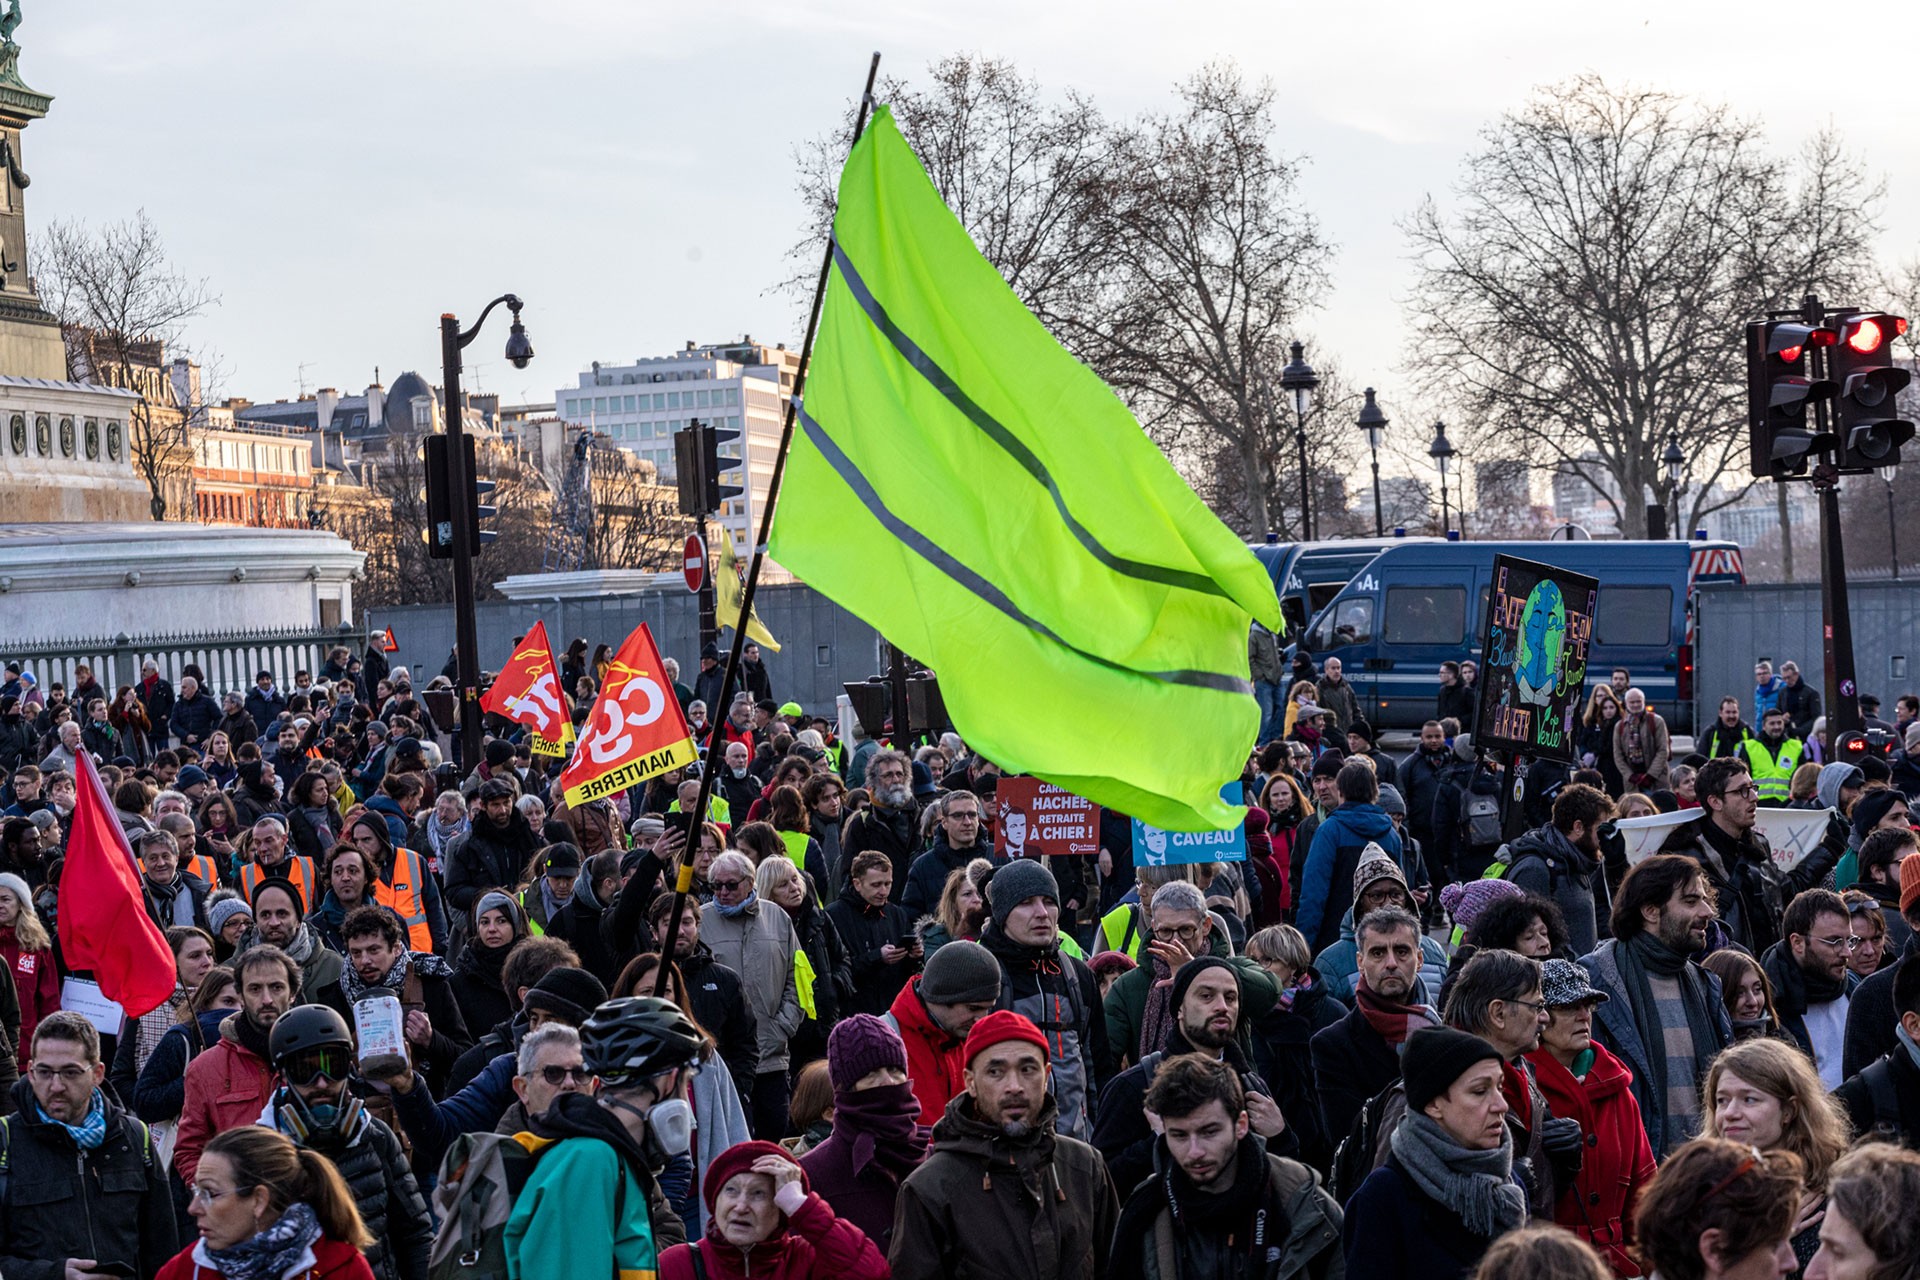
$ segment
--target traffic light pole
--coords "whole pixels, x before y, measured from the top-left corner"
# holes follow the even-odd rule
[[[472,542],[474,493],[472,476],[467,475],[462,386],[462,336],[456,316],[445,312],[440,320],[443,355],[443,388],[447,444],[446,475],[452,523],[452,567],[456,631],[456,694],[459,722],[459,763],[463,772],[473,769],[481,759],[483,731],[480,705]]]
[[[1825,456],[1810,471],[1819,506],[1822,584],[1824,680],[1826,693],[1828,744],[1836,754],[1843,734],[1864,728],[1859,706],[1837,485],[1840,472],[1830,456]],[[1818,434],[1824,436],[1833,431],[1830,402],[1822,399],[1813,402]],[[1808,353],[1814,378],[1827,377],[1830,348],[1813,346]],[[1802,316],[1808,324],[1817,326],[1825,322],[1825,313],[1818,299],[1810,294],[1803,299]]]
[[[710,537],[710,525],[705,515],[698,518],[698,531],[704,551],[705,571],[698,597],[699,633],[702,652],[708,644],[717,644],[717,628],[715,604],[715,558]],[[709,718],[723,717],[725,708],[708,708]]]

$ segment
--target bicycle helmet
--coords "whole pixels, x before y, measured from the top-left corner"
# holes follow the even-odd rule
[[[618,1087],[638,1083],[674,1069],[689,1066],[698,1059],[704,1040],[696,1025],[673,1002],[654,996],[614,999],[598,1006],[580,1029],[583,1064],[601,1078],[603,1084]]]
[[[312,1049],[329,1046],[345,1048],[350,1057],[355,1052],[354,1039],[345,1021],[337,1011],[326,1005],[309,1004],[294,1007],[275,1021],[269,1036],[269,1051],[273,1065],[277,1068],[290,1057]]]

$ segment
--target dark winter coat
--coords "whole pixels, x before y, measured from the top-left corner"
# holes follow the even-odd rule
[[[792,1037],[793,1061],[803,1062],[825,1057],[826,1040],[834,1024],[850,1010],[846,1004],[854,993],[854,980],[847,944],[827,912],[809,897],[801,908],[788,913],[813,972],[814,1013]]]
[[[1526,891],[1545,897],[1558,905],[1567,924],[1570,949],[1574,955],[1585,955],[1596,948],[1600,939],[1599,922],[1610,918],[1610,908],[1605,879],[1596,860],[1575,847],[1559,829],[1547,824],[1518,837],[1508,845],[1508,870],[1504,877]]]
[[[1345,1015],[1345,1007],[1330,994],[1325,984],[1316,981],[1311,987],[1296,991],[1291,1007],[1285,1010],[1276,1005],[1262,1015],[1250,1015],[1254,1047],[1253,1066],[1271,1088],[1272,1095],[1298,1144],[1298,1159],[1323,1173],[1330,1168],[1334,1149],[1346,1133],[1328,1131],[1316,1087],[1311,1042],[1315,1034],[1337,1024]]]
[[[1899,960],[1864,979],[1852,993],[1846,1025],[1842,1066],[1843,1076],[1851,1078],[1873,1061],[1899,1047],[1895,1029],[1898,1022],[1892,998],[1893,985],[1900,965],[1920,954],[1920,935],[1913,935],[1903,949]]]
[[[1145,1056],[1142,1061],[1115,1076],[1101,1093],[1093,1144],[1106,1162],[1116,1193],[1127,1196],[1153,1173],[1158,1138],[1145,1119],[1144,1098],[1155,1074],[1166,1057],[1197,1052],[1177,1029],[1170,1034],[1164,1049]],[[1272,1096],[1272,1088],[1256,1074],[1235,1046],[1229,1044],[1224,1059],[1235,1071],[1245,1092]],[[1290,1155],[1299,1150],[1290,1125],[1273,1141],[1275,1154]]]
[[[220,705],[202,689],[191,698],[181,698],[177,700],[167,723],[169,732],[184,743],[189,737],[195,740],[191,745],[202,748],[221,718]],[[236,749],[241,743],[233,743]]]
[[[1494,1240],[1471,1232],[1455,1212],[1424,1194],[1393,1156],[1370,1174],[1346,1205],[1343,1232],[1347,1275],[1359,1280],[1461,1280],[1470,1275]]]
[[[6,1149],[6,1194],[0,1201],[0,1271],[10,1280],[62,1280],[66,1261],[75,1257],[131,1266],[137,1276],[153,1275],[178,1249],[173,1201],[167,1177],[145,1125],[128,1114],[110,1097],[105,1097],[107,1138],[98,1149],[82,1152],[62,1125],[41,1119],[29,1081],[20,1080],[11,1091],[13,1114],[5,1118],[0,1140]]]
[[[750,1098],[759,1058],[756,1020],[743,992],[741,978],[734,970],[716,960],[704,940],[678,962],[688,989],[693,1017],[715,1039],[720,1057],[725,1061],[743,1101],[743,1109],[751,1114]]]
[[[909,955],[889,965],[881,956],[884,945],[908,948],[916,942],[911,918],[905,908],[891,901],[877,908],[869,906],[851,885],[825,911],[844,943],[852,977],[852,991],[841,1009],[842,1016],[858,1013],[883,1016],[917,969],[917,962]]]
[[[275,688],[270,696],[256,685],[249,690],[244,700],[245,709],[255,724],[257,737],[265,737],[272,729],[279,716],[287,711],[287,699]],[[240,744],[236,741],[233,745],[237,748]]]
[[[1402,791],[1407,807],[1408,827],[1423,844],[1431,844],[1435,805],[1442,783],[1442,777],[1454,759],[1450,751],[1429,752],[1418,748],[1401,765]]]
[[[889,1259],[895,1280],[1101,1280],[1108,1272],[1109,1251],[1118,1215],[1118,1203],[1100,1155],[1089,1145],[1054,1133],[1056,1109],[1050,1094],[1027,1134],[1015,1139],[977,1116],[971,1093],[956,1095],[934,1130],[931,1154],[901,1186]]]
[[[1048,1039],[1051,1070],[1050,1095],[1059,1106],[1059,1126],[1066,1135],[1091,1138],[1093,1130],[1092,1110],[1099,1090],[1113,1073],[1114,1053],[1107,1040],[1106,1023],[1097,980],[1084,962],[1053,947],[1042,949],[1015,943],[990,923],[979,940],[999,961],[1002,973],[1001,995],[997,1006],[1029,1017]]]
[[[1310,1053],[1323,1124],[1330,1141],[1336,1145],[1347,1136],[1357,1115],[1369,1100],[1400,1077],[1399,1053],[1376,1033],[1357,1007],[1339,1021],[1311,1036]]]
[[[1683,827],[1663,845],[1661,852],[1685,855],[1700,863],[1713,890],[1720,917],[1733,939],[1757,958],[1781,939],[1780,924],[1786,906],[1799,892],[1823,885],[1845,847],[1844,824],[1835,823],[1827,838],[1790,871],[1782,872],[1773,861],[1767,839],[1755,827],[1741,843],[1721,831],[1710,818],[1703,818]]]
[[[836,882],[832,887],[835,892],[847,882],[853,860],[860,853],[870,851],[883,853],[890,859],[893,873],[893,901],[900,902],[904,896],[915,852],[918,815],[917,807],[905,812],[905,836],[887,819],[887,811],[871,804],[848,820],[842,832],[840,865],[831,872]]]
[[[836,1127],[825,1140],[807,1150],[798,1161],[810,1181],[812,1191],[826,1201],[836,1215],[858,1227],[883,1254],[891,1246],[900,1182],[877,1161],[871,1160],[861,1168],[854,1164],[854,1135]]]
[[[1260,1209],[1272,1232],[1264,1258],[1254,1258],[1250,1270],[1215,1273],[1232,1274],[1251,1280],[1342,1280],[1346,1273],[1341,1236],[1343,1213],[1308,1167],[1269,1152],[1265,1154],[1268,1181]],[[1192,1277],[1183,1269],[1181,1243],[1184,1234],[1174,1220],[1165,1189],[1157,1179],[1138,1187],[1125,1203],[1118,1223],[1111,1261],[1113,1280],[1212,1280],[1212,1276]],[[1215,1232],[1214,1252],[1222,1268],[1236,1265],[1227,1250],[1242,1256],[1251,1254],[1244,1240],[1221,1239]],[[1164,1142],[1155,1139],[1155,1169],[1166,1170],[1168,1158]],[[1259,1139],[1251,1135],[1241,1141],[1259,1144]]]
[[[481,813],[465,836],[457,837],[448,848],[444,898],[457,913],[468,914],[479,894],[490,888],[514,889],[521,881],[540,843],[523,813],[514,808],[505,827],[497,827]]]
[[[990,840],[972,847],[956,850],[948,843],[945,831],[937,832],[930,848],[912,861],[908,874],[906,889],[896,898],[915,920],[936,911],[947,880],[953,871],[964,869],[975,857],[985,858],[999,865],[1007,860],[995,857]]]
[[[1902,1045],[1882,1060],[1890,1074],[1897,1106],[1897,1121],[1880,1118],[1869,1079],[1857,1073],[1846,1080],[1832,1095],[1847,1109],[1852,1131],[1862,1140],[1882,1139],[1901,1143],[1911,1149],[1920,1148],[1920,1067]]]
[[[417,1006],[409,1005],[403,992],[396,992],[409,1009],[417,1007],[426,1014],[432,1025],[431,1043],[424,1049],[410,1044],[415,1068],[438,1091],[443,1091],[452,1065],[473,1043],[447,978],[416,973],[409,974],[408,985],[418,980],[421,1003]],[[353,1025],[353,1010],[344,993],[342,980],[321,987],[315,994],[314,1002],[327,1005],[343,1016],[349,1026]]]
[[[362,1110],[360,1123],[348,1140],[310,1141],[302,1144],[327,1157],[345,1181],[373,1243],[365,1249],[365,1258],[377,1280],[427,1280],[433,1224],[406,1154],[391,1129],[379,1119]],[[262,1124],[271,1124],[271,1116],[263,1116]]]
[[[164,678],[156,675],[150,683],[144,678],[134,686],[138,698],[146,713],[153,732],[164,736],[176,699],[173,685]]]
[[[141,1070],[132,1092],[132,1108],[137,1117],[150,1124],[178,1120],[184,1105],[184,1074],[192,1059],[220,1038],[220,1023],[232,1012],[227,1009],[211,1009],[191,1021],[174,1025],[164,1034]]]

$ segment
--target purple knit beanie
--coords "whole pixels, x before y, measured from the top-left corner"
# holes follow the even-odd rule
[[[829,1077],[836,1090],[851,1089],[856,1082],[877,1069],[891,1067],[906,1071],[906,1050],[900,1035],[883,1019],[867,1014],[855,1014],[838,1022],[830,1034],[827,1049]]]

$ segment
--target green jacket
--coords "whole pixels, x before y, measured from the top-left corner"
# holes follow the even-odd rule
[[[540,1156],[508,1219],[504,1238],[510,1280],[656,1280],[658,1252],[649,1216],[647,1191],[610,1144],[584,1137],[559,1140]]]
[[[1110,989],[1104,1003],[1109,1048],[1117,1062],[1137,1063],[1143,1055],[1140,1039],[1144,1026],[1144,1007],[1154,978],[1151,955],[1142,955],[1140,966],[1122,975]],[[1211,936],[1210,954],[1227,960],[1239,973],[1241,992],[1241,1011],[1237,1034],[1240,1047],[1250,1061],[1254,1058],[1250,1025],[1269,1013],[1278,1000],[1278,989],[1272,977],[1257,963],[1243,956],[1233,956],[1223,932],[1216,926]],[[1144,1052],[1153,1052],[1161,1046],[1148,1046]]]

